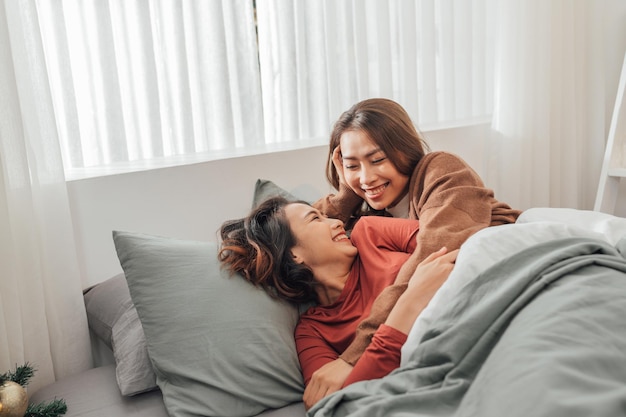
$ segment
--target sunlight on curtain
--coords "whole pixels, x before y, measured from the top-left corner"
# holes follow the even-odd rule
[[[32,391],[59,378],[89,368],[91,364],[91,354],[86,315],[83,302],[81,281],[63,169],[51,99],[34,0],[0,0],[0,93],[0,248],[0,369],[5,372],[27,362],[31,363],[37,371],[29,386]]]
[[[485,121],[492,113],[493,72],[492,0],[367,0],[333,1],[253,0],[177,1],[69,0],[61,2],[38,0],[38,12],[66,172],[72,177],[75,168],[109,166],[132,161],[144,161],[197,153],[216,154],[224,150],[260,148],[270,143],[300,142],[305,147],[310,139],[325,140],[335,119],[352,104],[367,97],[388,97],[401,102],[421,129]]]
[[[86,167],[256,145],[261,143],[263,133],[256,39],[252,2],[248,0],[184,1],[67,0],[62,2],[37,1],[46,57],[66,169]]]
[[[291,141],[300,138],[327,136],[333,123],[343,111],[359,100],[371,97],[388,97],[403,105],[420,128],[448,123],[463,123],[490,115],[492,110],[493,51],[491,0],[438,1],[434,0],[297,1],[289,0],[264,0],[257,3],[259,42],[265,133],[267,141]]]
[[[488,147],[491,163],[487,182],[495,187],[503,200],[521,209],[542,206],[592,209],[604,150],[605,132],[605,51],[608,45],[604,33],[605,2],[573,1],[514,0],[497,3],[498,17],[495,87],[494,134]]]

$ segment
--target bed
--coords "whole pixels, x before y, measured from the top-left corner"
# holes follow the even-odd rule
[[[309,411],[309,416],[420,416],[582,415],[607,416],[624,415],[626,408],[626,271],[626,219],[597,212],[568,209],[537,208],[525,211],[516,224],[488,228],[471,237],[462,247],[454,271],[413,326],[403,350],[401,367],[384,378],[356,383],[324,399]],[[124,272],[85,291],[85,303],[94,343],[102,345],[111,357],[111,363],[53,383],[30,396],[33,403],[63,397],[69,406],[66,417],[231,416],[301,417],[306,415],[301,399],[302,382],[292,335],[300,312],[297,307],[280,302],[221,270],[215,258],[216,244],[116,230],[112,236]],[[275,184],[257,181],[254,203],[277,191]]]
[[[415,323],[403,348],[401,367],[384,378],[356,383],[322,400],[309,411],[311,416],[516,416],[617,416],[626,414],[626,238],[626,219],[589,211],[538,208],[525,211],[516,224],[485,229],[472,237],[462,246],[454,271]]]

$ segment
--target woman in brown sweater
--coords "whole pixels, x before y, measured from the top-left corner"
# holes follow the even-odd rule
[[[486,188],[478,174],[459,156],[446,152],[430,152],[426,143],[415,127],[406,111],[397,103],[389,99],[375,98],[361,101],[342,114],[333,127],[330,140],[327,167],[327,178],[338,192],[322,198],[313,205],[324,214],[344,221],[349,228],[362,215],[385,215],[419,220],[416,254],[413,258],[416,264],[443,246],[451,250],[458,249],[469,237],[483,228],[515,222],[521,212],[496,199],[492,190]],[[342,354],[338,360],[319,370],[315,377],[318,385],[327,385],[329,392],[339,388],[338,381],[347,376],[369,343],[374,332],[385,319],[399,296],[406,287],[406,282],[396,282],[379,296],[372,307],[371,315],[359,325],[354,342]]]

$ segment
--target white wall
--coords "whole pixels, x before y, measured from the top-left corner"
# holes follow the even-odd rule
[[[121,271],[111,236],[113,230],[131,231],[194,240],[217,240],[217,231],[223,221],[244,216],[251,207],[255,181],[259,178],[272,180],[278,185],[303,197],[311,200],[332,191],[324,176],[327,146],[318,146],[306,149],[227,159],[174,167],[98,177],[68,182],[68,190],[83,277],[85,287],[104,280]],[[482,144],[487,126],[479,125],[471,127],[425,132],[432,150],[445,149],[459,154],[482,175]]]
[[[182,166],[100,177],[68,182],[68,190],[81,266],[85,286],[101,281],[121,270],[115,253],[111,235],[112,230],[132,231],[186,239],[207,240],[216,240],[216,233],[221,223],[226,219],[244,216],[251,204],[256,178],[276,179],[277,183],[287,189],[303,185],[311,188],[303,191],[319,195],[327,190],[322,171],[326,151],[320,147],[306,150],[281,152],[251,157],[243,157]]]

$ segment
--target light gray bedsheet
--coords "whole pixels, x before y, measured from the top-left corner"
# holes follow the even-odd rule
[[[169,417],[163,404],[161,393],[157,390],[130,397],[122,396],[116,382],[115,365],[109,365],[101,367],[94,368],[76,375],[64,378],[37,391],[30,399],[31,403],[47,402],[56,398],[65,400],[68,406],[68,410],[64,417],[102,417],[106,416],[159,417]]]
[[[448,305],[411,355],[407,364],[381,379],[356,383],[322,400],[310,410],[309,416],[475,416],[487,417],[548,416],[553,417],[594,416],[626,416],[626,261],[622,254],[626,252],[626,240],[622,239],[616,248],[602,241],[582,238],[569,238],[553,241],[527,249],[497,264],[474,279],[465,292]]]
[[[94,368],[74,376],[62,379],[39,390],[29,399],[33,403],[47,402],[56,399],[64,399],[68,405],[68,410],[64,417],[169,417],[163,403],[161,392],[157,390],[130,397],[122,396],[117,385],[114,364],[101,367]],[[296,403],[277,410],[269,410],[259,415],[259,417],[301,417],[305,415],[303,403]]]

